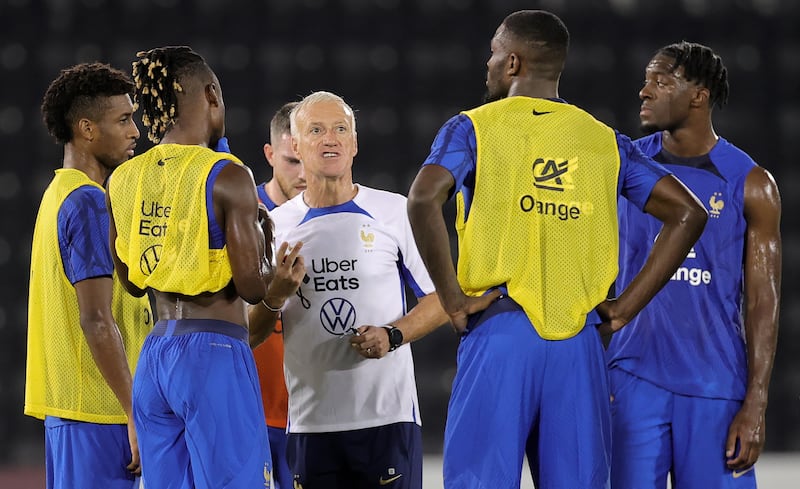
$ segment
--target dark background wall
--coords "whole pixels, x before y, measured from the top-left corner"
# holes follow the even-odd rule
[[[233,151],[251,166],[259,182],[270,176],[261,151],[270,117],[281,104],[322,88],[342,95],[357,111],[360,151],[354,167],[357,182],[405,193],[439,126],[457,111],[479,105],[483,93],[489,40],[505,15],[518,8],[546,8],[563,17],[572,35],[571,53],[561,85],[561,96],[595,114],[600,120],[638,137],[638,93],[647,61],[657,47],[684,39],[709,44],[721,54],[730,71],[731,97],[729,105],[715,114],[716,131],[752,155],[775,176],[782,192],[784,261],[782,323],[767,420],[767,449],[774,451],[800,450],[800,343],[798,290],[800,286],[800,231],[797,214],[800,186],[794,143],[800,132],[800,6],[792,0],[559,0],[522,2],[509,0],[274,0],[255,2],[240,0],[0,0],[0,149],[0,347],[0,465],[40,463],[43,456],[41,422],[22,416],[30,240],[38,202],[63,154],[44,130],[39,110],[42,94],[60,69],[76,62],[102,60],[128,71],[135,51],[171,44],[189,44],[206,57],[221,79],[228,112],[228,133]],[[456,338],[446,327],[414,345],[426,451],[439,452],[450,382],[454,373]],[[139,150],[150,148],[143,127]]]

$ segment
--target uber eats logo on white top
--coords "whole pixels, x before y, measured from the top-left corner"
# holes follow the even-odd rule
[[[355,273],[357,259],[349,259],[335,260],[325,257],[318,259],[314,258],[311,262],[311,270],[316,275],[312,277],[313,287],[316,292],[351,290],[359,288],[359,281],[357,277],[351,275]]]

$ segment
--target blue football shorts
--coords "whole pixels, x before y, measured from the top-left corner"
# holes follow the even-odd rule
[[[133,407],[142,463],[143,486],[195,489],[244,488],[269,488],[271,483],[271,462],[259,382],[252,352],[247,342],[248,332],[243,326],[216,320],[171,320],[158,322],[144,342],[134,379]]]
[[[677,489],[748,489],[756,487],[755,470],[733,471],[726,466],[725,449],[729,425],[742,404],[738,401],[678,395],[618,368],[610,370],[611,391],[613,396],[612,407],[613,444],[612,449],[612,486],[616,489],[644,489],[665,487],[667,474],[671,474],[673,487]]]
[[[519,488],[523,461],[526,455],[536,487],[556,487],[589,489],[610,487],[610,415],[607,373],[600,336],[594,327],[588,326],[572,338],[554,341],[541,339],[520,306],[508,297],[502,297],[481,313],[470,318],[467,333],[462,336],[458,351],[457,371],[449,403],[444,446],[444,486],[448,489],[486,488],[501,489]]]
[[[138,489],[138,480],[126,467],[132,461],[126,425],[89,423],[47,416],[45,422],[46,489]]]
[[[273,471],[273,486],[278,489],[293,489],[293,474],[288,465],[286,456],[287,444],[287,436],[285,428],[271,427],[273,426],[267,426]]]

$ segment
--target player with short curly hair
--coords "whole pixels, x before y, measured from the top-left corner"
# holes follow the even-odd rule
[[[46,90],[41,108],[48,131],[64,149],[63,167],[57,170],[42,199],[32,241],[25,406],[25,413],[45,421],[47,487],[71,487],[129,489],[137,486],[135,475],[140,472],[137,440],[132,417],[132,372],[143,342],[153,323],[148,299],[129,296],[114,277],[114,266],[109,247],[109,223],[103,186],[111,171],[133,155],[139,133],[133,119],[132,80],[124,73],[103,63],[84,63],[63,70]]]
[[[44,122],[49,132],[59,144],[66,144],[74,138],[73,126],[82,116],[97,120],[107,108],[110,102],[107,98],[119,95],[133,96],[134,84],[128,75],[106,64],[100,63],[84,63],[63,70],[58,78],[52,82],[45,93],[41,107]]]

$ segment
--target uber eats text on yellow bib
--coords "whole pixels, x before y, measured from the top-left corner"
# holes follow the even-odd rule
[[[159,144],[143,154],[128,161],[116,169],[109,180],[109,194],[117,235],[115,246],[119,257],[129,268],[129,280],[139,288],[151,287],[156,290],[191,295],[219,291],[230,282],[232,275],[226,247],[210,250],[209,241],[206,184],[213,165],[220,160],[228,160],[241,165],[241,161],[231,154],[218,152],[195,145]]]
[[[587,313],[604,300],[617,272],[618,239],[616,207],[620,160],[614,131],[575,106],[543,99],[511,97],[464,112],[473,122],[477,142],[475,189],[470,208],[466,212],[463,196],[458,194],[456,224],[459,240],[458,279],[466,294],[476,296],[495,286],[506,284],[510,295],[524,310],[541,337],[552,340],[565,339],[576,335],[584,326]]]

